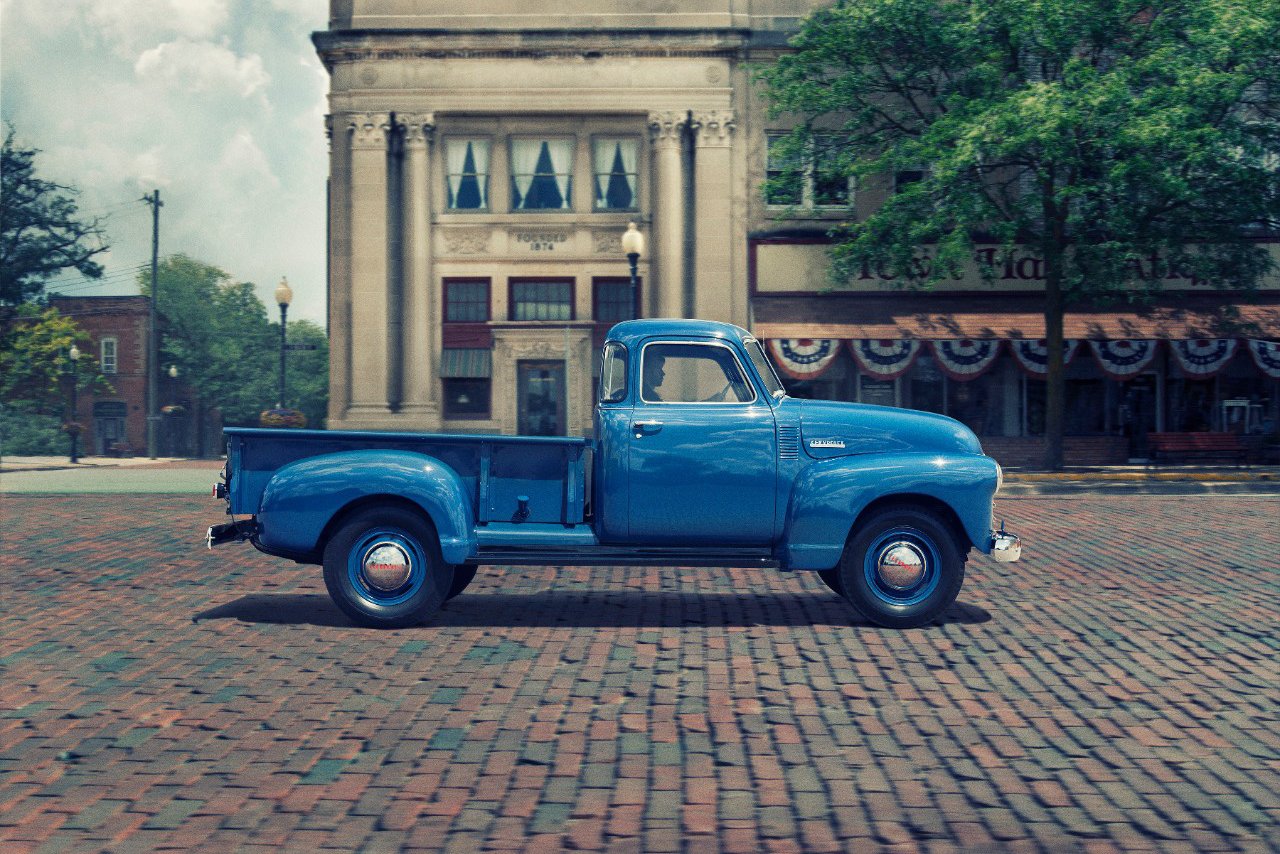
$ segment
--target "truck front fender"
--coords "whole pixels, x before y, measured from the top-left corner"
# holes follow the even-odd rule
[[[953,512],[970,544],[985,552],[989,549],[992,499],[998,485],[998,468],[994,460],[982,455],[911,452],[895,454],[872,454],[824,460],[809,465],[796,478],[789,502],[783,536],[778,552],[783,565],[792,569],[828,569],[837,565],[853,523],[868,506],[877,500],[901,496],[904,501],[921,500],[940,502]]]
[[[412,502],[429,517],[439,535],[442,557],[446,563],[459,564],[476,552],[473,512],[467,492],[457,474],[449,466],[432,457],[414,452],[372,449],[348,451],[307,458],[281,467],[266,485],[257,514],[259,525],[258,545],[267,552],[318,558],[323,532],[339,512],[356,502],[380,495]]]

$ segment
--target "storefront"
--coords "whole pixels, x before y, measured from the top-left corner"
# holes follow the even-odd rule
[[[969,279],[954,290],[887,290],[877,281],[843,292],[802,289],[795,272],[824,284],[824,244],[784,242],[785,251],[770,258],[771,244],[761,241],[753,246],[753,330],[764,340],[792,395],[907,407],[950,415],[980,435],[985,449],[1006,465],[1039,465],[1043,455],[1047,364],[1041,296],[1026,286]],[[1280,293],[1272,286],[1247,297],[1187,289],[1169,293],[1142,307],[1071,308],[1065,318],[1066,401],[1064,454],[1068,465],[1120,464],[1148,458],[1148,433],[1219,431],[1262,437],[1275,432],[1280,419]]]

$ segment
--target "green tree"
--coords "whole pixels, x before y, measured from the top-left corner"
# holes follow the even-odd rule
[[[1047,381],[1046,468],[1061,469],[1064,403],[1063,318],[1067,305],[1149,299],[1170,269],[1223,288],[1247,291],[1275,267],[1270,254],[1254,237],[1273,233],[1280,222],[1280,48],[1280,0],[842,0],[807,17],[789,52],[760,74],[775,115],[790,115],[799,125],[785,146],[797,158],[836,131],[841,142],[834,169],[865,181],[927,166],[922,179],[908,184],[862,221],[847,221],[833,230],[833,276],[844,281],[870,264],[894,269],[910,282],[927,286],[971,263],[978,239],[999,243],[1005,253],[1028,246],[1044,260],[1044,314],[1050,361]]]
[[[194,404],[198,425],[210,407],[218,408],[226,425],[257,426],[259,413],[274,405],[278,392],[279,325],[268,321],[267,311],[250,283],[236,282],[220,268],[178,253],[163,260],[158,269],[157,305],[160,318],[160,365],[175,365],[184,381],[199,395]],[[307,414],[310,422],[312,413],[322,414],[327,406],[327,347],[290,358],[291,402]],[[323,343],[323,332],[312,324],[297,321],[289,324],[290,340]],[[150,294],[149,272],[138,277],[143,294]]]
[[[0,155],[0,315],[11,316],[15,306],[40,296],[46,281],[63,270],[73,269],[90,278],[100,278],[103,268],[92,258],[108,249],[98,219],[83,220],[78,215],[74,188],[38,178],[34,162],[39,150],[23,148],[14,142],[14,129],[8,128]]]
[[[0,450],[9,454],[60,453],[67,444],[59,426],[71,420],[68,410],[72,381],[82,391],[110,392],[112,388],[101,375],[97,361],[92,354],[92,339],[70,319],[60,315],[56,309],[24,304],[16,307],[14,316],[0,339]],[[68,357],[73,344],[80,350],[81,356],[74,362]]]
[[[329,354],[327,337],[322,327],[308,320],[290,320],[287,324],[287,339],[290,344],[314,346],[314,350],[290,351],[287,358],[287,399],[285,405],[302,411],[306,417],[308,428],[323,428],[327,416],[329,380]],[[278,336],[278,324],[273,325]]]

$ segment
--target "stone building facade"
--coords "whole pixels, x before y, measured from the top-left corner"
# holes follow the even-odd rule
[[[946,288],[927,293],[904,292],[877,270],[834,295],[826,277],[826,231],[849,210],[871,209],[908,174],[857,187],[824,178],[817,163],[797,186],[768,194],[761,185],[782,166],[770,157],[769,136],[786,128],[768,117],[750,69],[777,56],[815,0],[564,1],[547,10],[505,0],[331,0],[331,25],[313,38],[329,74],[331,427],[578,435],[591,430],[593,354],[611,323],[635,316],[706,318],[734,322],[767,340],[793,392],[938,410],[962,418],[1011,461],[1035,448],[1043,384],[1014,348],[1042,337],[1035,259],[1022,259],[1005,277],[985,278],[974,267]],[[1092,413],[1072,426],[1067,462],[1116,461],[1141,453],[1132,438],[1149,429],[1180,429],[1198,419],[1219,429],[1238,423],[1240,409],[1223,409],[1224,400],[1245,401],[1243,427],[1276,418],[1277,380],[1251,361],[1248,341],[1234,341],[1229,362],[1207,376],[1181,373],[1169,341],[1217,340],[1210,321],[1225,300],[1192,283],[1169,282],[1174,294],[1152,314],[1084,312],[1068,318],[1069,338],[1152,342],[1154,359],[1133,375],[1113,374],[1084,347],[1072,363],[1075,411]],[[1280,338],[1280,291],[1271,282],[1259,303],[1242,309],[1244,319]],[[619,238],[632,221],[647,238],[634,295]],[[858,358],[859,346],[883,353],[910,349],[909,364],[900,372]],[[987,360],[971,375],[947,362],[952,352]]]

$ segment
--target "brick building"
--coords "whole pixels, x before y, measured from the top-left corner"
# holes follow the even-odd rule
[[[147,453],[147,386],[148,298],[141,296],[95,296],[71,297],[54,295],[49,304],[71,319],[92,338],[92,354],[112,388],[112,392],[100,393],[82,389],[78,395],[78,408],[74,418],[84,427],[80,440],[82,454],[101,456],[111,454],[142,455]],[[172,378],[162,365],[158,386],[159,429],[157,435],[157,451],[160,456],[195,456],[199,451],[200,440],[192,414],[192,390],[178,378]],[[218,426],[206,424],[206,435],[213,436]]]

